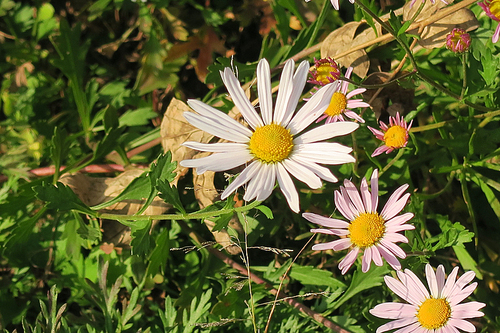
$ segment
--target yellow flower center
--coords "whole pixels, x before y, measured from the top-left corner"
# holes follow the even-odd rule
[[[500,19],[500,0],[492,0],[490,4],[489,5],[490,12],[496,17],[499,19]]]
[[[424,301],[420,306],[417,312],[416,316],[422,327],[429,329],[436,329],[442,327],[446,324],[449,319],[451,315],[451,309],[448,302],[444,299],[439,299],[429,298]]]
[[[407,131],[405,128],[398,125],[393,125],[395,126],[392,126],[385,132],[384,137],[384,141],[386,146],[392,148],[401,148],[405,146],[407,142]]]
[[[339,73],[340,75],[338,68],[336,68],[333,64],[329,63],[323,63],[319,65],[318,65],[316,69],[316,80],[326,85],[338,79]],[[331,74],[332,72],[337,74],[337,77]],[[329,78],[334,80],[333,81],[329,80]]]
[[[251,153],[258,159],[265,163],[274,163],[279,162],[287,158],[292,151],[294,146],[293,142],[293,138],[290,131],[279,125],[275,124],[272,124],[257,128],[250,139],[249,148]]]
[[[325,111],[324,113],[329,116],[331,117],[340,115],[345,109],[347,105],[347,99],[345,95],[343,93],[339,92],[335,92],[332,96],[330,103],[328,107]]]
[[[349,237],[352,243],[357,246],[361,248],[365,248],[374,245],[377,241],[381,239],[385,232],[385,220],[377,213],[363,213],[352,221],[348,229],[350,233]]]

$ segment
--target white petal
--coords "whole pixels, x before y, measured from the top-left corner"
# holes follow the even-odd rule
[[[276,168],[274,165],[270,165],[261,163],[259,166],[256,176],[251,179],[248,185],[245,195],[243,199],[249,201],[255,198],[258,201],[262,201],[268,198],[272,191],[274,187],[276,180]]]
[[[225,143],[227,142],[209,144],[191,141],[182,143],[182,145],[195,150],[207,152],[212,152],[216,153],[223,152],[233,152],[248,151],[248,145],[240,143]]]
[[[293,153],[296,159],[303,159],[310,162],[315,163],[334,165],[349,163],[353,163],[357,160],[346,152],[352,148],[343,146],[337,143],[321,142],[323,143],[311,143],[297,146]],[[327,147],[331,147],[332,150],[330,152]],[[337,150],[341,150],[340,152]]]
[[[300,211],[299,201],[299,197],[296,189],[291,178],[288,173],[285,169],[281,164],[282,163],[277,163],[278,168],[277,173],[277,177],[280,188],[284,195],[292,211],[296,213]]]
[[[193,99],[189,99],[187,102],[189,106],[193,109],[200,115],[218,124],[218,128],[238,133],[248,138],[252,136],[252,131],[247,128],[231,117],[225,113],[210,106],[198,100]]]
[[[227,127],[223,126],[221,122],[216,121],[191,112],[185,112],[183,115],[188,122],[192,125],[208,133],[223,139],[240,143],[245,143],[249,142],[249,136],[246,136],[235,130],[235,128]],[[240,123],[239,126],[243,126]]]
[[[261,162],[257,161],[253,161],[250,165],[243,170],[230,185],[226,188],[224,192],[222,193],[221,198],[223,200],[226,198],[238,188],[244,184],[245,184],[251,180],[259,170],[259,168],[261,164]]]
[[[275,108],[273,116],[273,122],[277,124],[282,125],[282,121],[285,115],[287,104],[293,89],[293,73],[295,62],[291,59],[286,62],[281,75],[280,82],[280,86],[278,92]]]
[[[322,187],[321,179],[317,176],[310,170],[299,163],[289,159],[284,159],[281,163],[289,173],[299,180],[303,182],[313,189],[317,189]]]
[[[281,122],[282,126],[287,127],[296,110],[298,102],[302,94],[304,87],[306,83],[310,65],[308,61],[302,61],[298,67],[296,72],[293,78],[293,89],[290,96],[287,100],[285,112],[284,116]]]
[[[234,74],[230,68],[225,68],[223,73],[221,75],[223,81],[233,101],[233,102],[249,125],[254,129],[258,127],[262,127],[264,125],[261,118],[260,118],[252,105],[246,96]]]
[[[291,156],[290,160],[292,160],[302,165],[310,170],[322,179],[331,182],[337,182],[338,180],[332,173],[330,170],[315,163],[308,160],[302,160],[299,158],[294,157],[296,156]]]
[[[375,169],[372,173],[370,187],[371,185],[372,205],[372,211],[377,211],[378,205],[378,169]]]
[[[349,223],[346,222],[341,220],[325,217],[317,214],[311,213],[303,213],[302,216],[307,220],[311,222],[325,227],[332,228],[341,228],[345,229],[349,227]]]
[[[259,103],[260,108],[262,117],[265,124],[271,124],[273,115],[272,104],[271,86],[270,69],[267,60],[263,59],[258,63],[257,70],[257,87],[258,91]]]
[[[427,282],[430,290],[431,295],[435,298],[439,298],[439,290],[435,272],[430,264],[426,264],[426,265],[425,269]]]
[[[286,129],[290,129],[291,134],[295,135],[299,133],[306,128],[313,122],[321,116],[328,106],[332,95],[336,85],[338,81],[334,82],[336,83],[328,84],[318,90],[307,102],[295,115],[288,125]]]
[[[221,153],[217,153],[206,157],[195,159],[184,160],[180,162],[180,166],[191,168],[196,168],[196,172],[199,174],[202,174],[207,171],[213,171],[215,172],[229,170],[236,167],[241,165],[247,162],[253,158],[248,152],[244,151],[236,151],[238,152]]]
[[[294,143],[302,144],[321,141],[335,137],[345,135],[351,133],[356,130],[360,126],[356,123],[352,122],[335,122],[333,123],[327,124],[319,126],[301,135],[294,140]]]

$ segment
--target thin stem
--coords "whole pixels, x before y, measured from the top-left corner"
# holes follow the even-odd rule
[[[401,158],[404,152],[404,148],[400,148],[402,149],[399,149],[398,153],[384,168],[380,173],[379,177],[385,172],[397,161]]]
[[[463,81],[462,88],[460,96],[460,100],[462,100],[464,96],[467,86],[467,63],[467,52],[464,52],[461,57],[463,74]]]
[[[203,212],[197,212],[185,214],[174,214],[152,215],[126,215],[118,214],[100,213],[96,212],[96,217],[106,219],[116,220],[120,222],[133,221],[163,220],[177,220],[200,219],[205,219],[210,217],[232,213],[237,212],[244,212],[249,210],[257,206],[262,202],[259,201],[254,201],[248,205],[240,207]]]

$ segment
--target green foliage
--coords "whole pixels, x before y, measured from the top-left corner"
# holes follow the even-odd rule
[[[365,20],[335,42],[331,50],[347,54],[342,59],[341,74],[348,65],[355,68],[348,91],[366,85],[367,92],[354,96],[372,104],[361,113],[365,123],[351,135],[332,140],[353,148],[355,163],[327,166],[340,181],[336,183],[323,182],[323,187],[312,190],[300,181],[295,182],[303,210],[343,220],[332,193],[348,178],[356,184],[379,169],[379,213],[395,189],[409,183],[410,199],[403,211],[413,213],[414,230],[404,231],[409,243],[398,243],[408,256],[400,261],[403,269],[411,269],[424,281],[424,263],[475,272],[480,283],[470,299],[486,303],[485,316],[473,322],[485,332],[499,331],[498,315],[500,211],[500,115],[498,46],[490,41],[497,24],[472,3],[469,14],[478,18],[467,28],[472,38],[470,52],[459,56],[443,47],[446,32],[423,28],[424,36],[414,26],[443,12],[423,9],[421,18],[409,18],[401,3],[380,3],[376,1],[340,1],[341,11],[333,10],[329,0],[228,1],[160,0],[143,1],[35,2],[0,0],[0,44],[2,80],[0,87],[0,328],[1,332],[74,333],[162,332],[265,332],[327,332],[320,316],[350,332],[373,332],[384,322],[368,314],[374,306],[395,297],[384,284],[384,276],[396,274],[387,263],[362,274],[360,257],[344,276],[337,267],[348,251],[313,251],[312,244],[331,242],[339,237],[321,233],[310,239],[314,225],[290,211],[279,188],[264,203],[242,201],[245,186],[222,202],[218,196],[242,168],[215,175],[212,188],[210,172],[200,176],[177,165],[180,160],[193,157],[192,151],[180,145],[186,140],[197,140],[200,133],[181,118],[187,107],[170,108],[170,100],[199,99],[243,122],[219,74],[229,66],[260,113],[255,71],[259,60],[266,57],[271,67],[271,87],[278,88],[283,63],[293,56],[297,62],[325,56],[325,37],[348,22]],[[393,153],[370,156],[380,144],[366,126],[376,128],[397,112],[413,123],[407,146]],[[136,168],[141,170],[132,178],[115,185],[118,173]],[[299,109],[317,88],[308,84],[300,97]],[[458,24],[445,15],[434,25],[447,29]],[[80,183],[79,173],[87,173],[88,184]],[[387,36],[380,44],[372,40]],[[217,142],[207,135],[204,142]]]

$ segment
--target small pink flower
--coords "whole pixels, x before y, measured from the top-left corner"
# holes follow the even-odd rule
[[[476,332],[475,326],[465,319],[480,317],[485,314],[478,310],[487,305],[476,301],[459,304],[477,288],[477,282],[467,285],[475,278],[475,274],[472,270],[464,274],[457,280],[456,279],[459,267],[455,267],[446,280],[444,267],[439,264],[436,273],[428,263],[425,270],[426,277],[430,292],[413,272],[409,270],[396,272],[399,279],[388,276],[384,278],[387,286],[395,293],[410,304],[391,302],[380,304],[368,312],[377,317],[394,320],[379,327],[375,333],[379,333],[399,329],[394,332],[431,333],[459,333],[458,329],[468,332]]]
[[[338,65],[331,56],[326,58],[318,59],[314,59],[315,64],[313,70],[309,72],[312,78],[306,82],[322,86],[337,81],[340,77],[341,73]]]
[[[376,149],[371,156],[373,157],[382,154],[383,152],[390,153],[396,149],[406,147],[407,143],[408,143],[409,131],[412,125],[412,121],[408,125],[402,116],[400,117],[398,112],[395,117],[390,116],[389,121],[389,126],[388,126],[380,120],[380,127],[382,131],[380,131],[369,126],[368,125],[368,129],[375,135],[377,139],[382,140],[384,144]]]
[[[403,194],[408,187],[407,184],[398,188],[391,196],[379,215],[377,211],[378,205],[378,169],[372,173],[371,182],[371,194],[368,188],[366,178],[361,179],[360,194],[353,183],[346,179],[340,189],[334,193],[335,205],[342,215],[351,222],[346,222],[342,220],[325,217],[312,213],[303,213],[303,217],[309,221],[328,228],[329,229],[311,229],[311,232],[338,236],[342,238],[326,243],[317,244],[312,247],[313,250],[331,250],[338,251],[351,248],[345,258],[341,260],[338,266],[342,274],[346,273],[354,263],[360,250],[364,251],[362,263],[362,272],[368,272],[372,260],[378,267],[383,265],[382,256],[394,269],[401,270],[401,265],[396,257],[405,258],[406,254],[401,248],[395,245],[396,242],[408,242],[408,238],[398,233],[401,231],[414,229],[414,225],[406,224],[414,215],[410,213],[398,215],[406,204],[410,195],[409,193]]]
[[[458,53],[462,53],[468,51],[471,42],[471,38],[469,34],[463,29],[458,28],[454,28],[446,37],[446,47],[453,52]]]
[[[366,122],[361,117],[350,109],[358,107],[371,107],[368,103],[364,102],[360,99],[355,99],[351,100],[350,98],[366,91],[366,88],[358,88],[348,93],[347,92],[349,83],[346,81],[341,82],[337,81],[334,83],[336,86],[335,91],[332,96],[329,106],[324,112],[324,114],[315,122],[318,122],[326,118],[326,124],[339,121],[345,121],[343,114],[349,118],[354,119],[362,123]],[[349,79],[354,68],[349,67],[346,72],[345,77]]]
[[[492,19],[500,22],[500,0],[486,0],[477,4],[486,12],[487,16],[488,16]],[[499,24],[496,29],[494,34],[492,37],[492,42],[494,43],[498,42],[500,35],[500,24]]]

